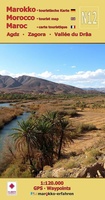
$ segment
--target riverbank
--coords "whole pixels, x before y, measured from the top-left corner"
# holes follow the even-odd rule
[[[13,119],[17,118],[17,116],[21,115],[24,111],[22,108],[18,107],[14,107],[10,108],[6,107],[1,107],[0,110],[0,128],[1,130],[4,126],[5,125],[12,121]]]

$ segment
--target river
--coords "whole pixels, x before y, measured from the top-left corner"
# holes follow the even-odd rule
[[[11,107],[15,105],[17,103],[0,103],[0,107]]]
[[[3,147],[4,147],[6,142],[8,141],[8,137],[6,137],[15,132],[13,129],[16,128],[18,128],[18,122],[22,121],[20,120],[24,120],[29,119],[27,118],[31,115],[30,114],[29,112],[25,112],[21,115],[16,117],[18,118],[14,119],[3,127],[0,131],[0,160],[3,155],[2,156],[3,151],[2,153]],[[9,103],[5,103],[5,106],[2,105],[2,107],[10,107],[10,104]],[[0,105],[1,107],[1,103]]]

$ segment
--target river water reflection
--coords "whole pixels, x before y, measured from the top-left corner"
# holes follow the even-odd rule
[[[30,115],[30,113],[26,112],[24,112],[23,115],[18,116],[18,117],[10,122],[6,125],[5,125],[3,129],[0,130],[0,158],[1,158],[3,147],[4,147],[6,142],[8,141],[7,136],[8,136],[16,131],[12,130],[15,128],[18,128],[18,122],[22,121],[20,120],[24,120],[28,119],[28,118]]]

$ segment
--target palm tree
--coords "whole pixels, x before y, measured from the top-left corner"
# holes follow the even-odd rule
[[[52,162],[53,160],[53,153],[57,154],[58,159],[60,159],[61,155],[61,152],[63,144],[65,144],[66,140],[67,141],[73,142],[72,138],[70,134],[70,131],[68,135],[67,129],[69,124],[69,122],[65,120],[63,116],[59,115],[59,112],[55,111],[51,111],[53,112],[47,112],[46,116],[45,114],[44,116],[46,120],[51,122],[50,139],[51,137],[52,145]]]
[[[67,134],[66,131],[67,128],[69,123],[63,117],[62,115],[61,117],[57,111],[52,111],[54,112],[47,112],[47,114],[42,116],[40,122],[40,118],[38,124],[41,124],[38,127],[38,128],[41,132],[43,136],[41,139],[41,144],[42,150],[44,154],[42,155],[47,155],[47,157],[49,157],[51,167],[53,165],[54,155],[58,158],[56,159],[60,159],[61,155],[61,153],[62,147],[66,140],[73,142],[72,137],[71,139],[70,134]],[[46,153],[45,151],[46,148]],[[43,142],[43,146],[42,144]]]
[[[27,159],[29,160],[31,166],[35,168],[34,160],[36,163],[38,158],[33,157],[35,156],[34,154],[36,150],[40,155],[39,160],[41,168],[42,170],[43,166],[48,165],[53,166],[54,161],[55,157],[59,159],[61,155],[62,145],[64,144],[65,140],[68,136],[67,134],[66,136],[66,130],[68,123],[68,122],[64,120],[64,118],[58,115],[58,112],[54,111],[53,112],[49,112],[45,115],[40,116],[42,117],[37,117],[24,121],[18,122],[19,128],[15,128],[15,134],[14,132],[11,136],[14,138],[16,147],[19,151],[24,152],[26,148],[27,155]]]
[[[59,137],[58,133],[59,127],[59,116],[57,111],[50,111],[45,114],[47,115],[43,115],[43,119],[49,123],[50,123],[50,128],[49,132],[47,136],[48,139],[49,137],[49,142],[48,142],[50,153],[50,165],[52,166],[54,161],[54,157],[56,157],[57,153],[58,146],[59,142]]]
[[[36,138],[34,132],[34,125],[32,120],[29,119],[25,121],[24,120],[20,122],[18,122],[19,128],[15,128],[14,131],[15,129],[15,133],[11,134],[11,135],[13,138],[15,142],[16,148],[20,151],[24,151],[25,147],[27,152],[27,157],[30,162],[31,166],[32,164],[31,156],[32,152],[32,148],[36,146]]]
[[[68,125],[68,121],[67,121],[62,118],[63,119],[59,119],[59,129],[60,127],[59,134],[59,141],[58,154],[58,159],[60,159],[61,155],[61,153],[63,142],[65,135],[65,129],[66,129]]]
[[[51,163],[51,158],[50,160],[52,153],[52,144],[50,134],[51,136],[51,130],[52,126],[51,122],[44,117],[43,116],[39,118],[38,118],[36,122],[35,123],[35,133],[37,140],[37,148],[41,151],[44,162],[44,165],[42,162],[42,168],[45,165],[50,165]]]

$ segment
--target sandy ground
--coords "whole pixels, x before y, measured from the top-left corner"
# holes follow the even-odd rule
[[[91,110],[80,112],[80,117],[78,117],[70,119],[70,120],[74,121],[75,119],[75,123],[80,124],[78,123],[92,124],[96,126],[98,130],[94,130],[86,133],[81,137],[77,139],[74,139],[74,143],[71,143],[69,147],[65,148],[66,152],[70,152],[75,151],[77,152],[82,151],[84,152],[87,148],[98,146],[101,142],[101,144],[100,148],[104,148],[105,144],[105,131],[103,130],[103,126],[105,126],[105,110],[99,109],[101,110],[97,109],[99,110]]]

